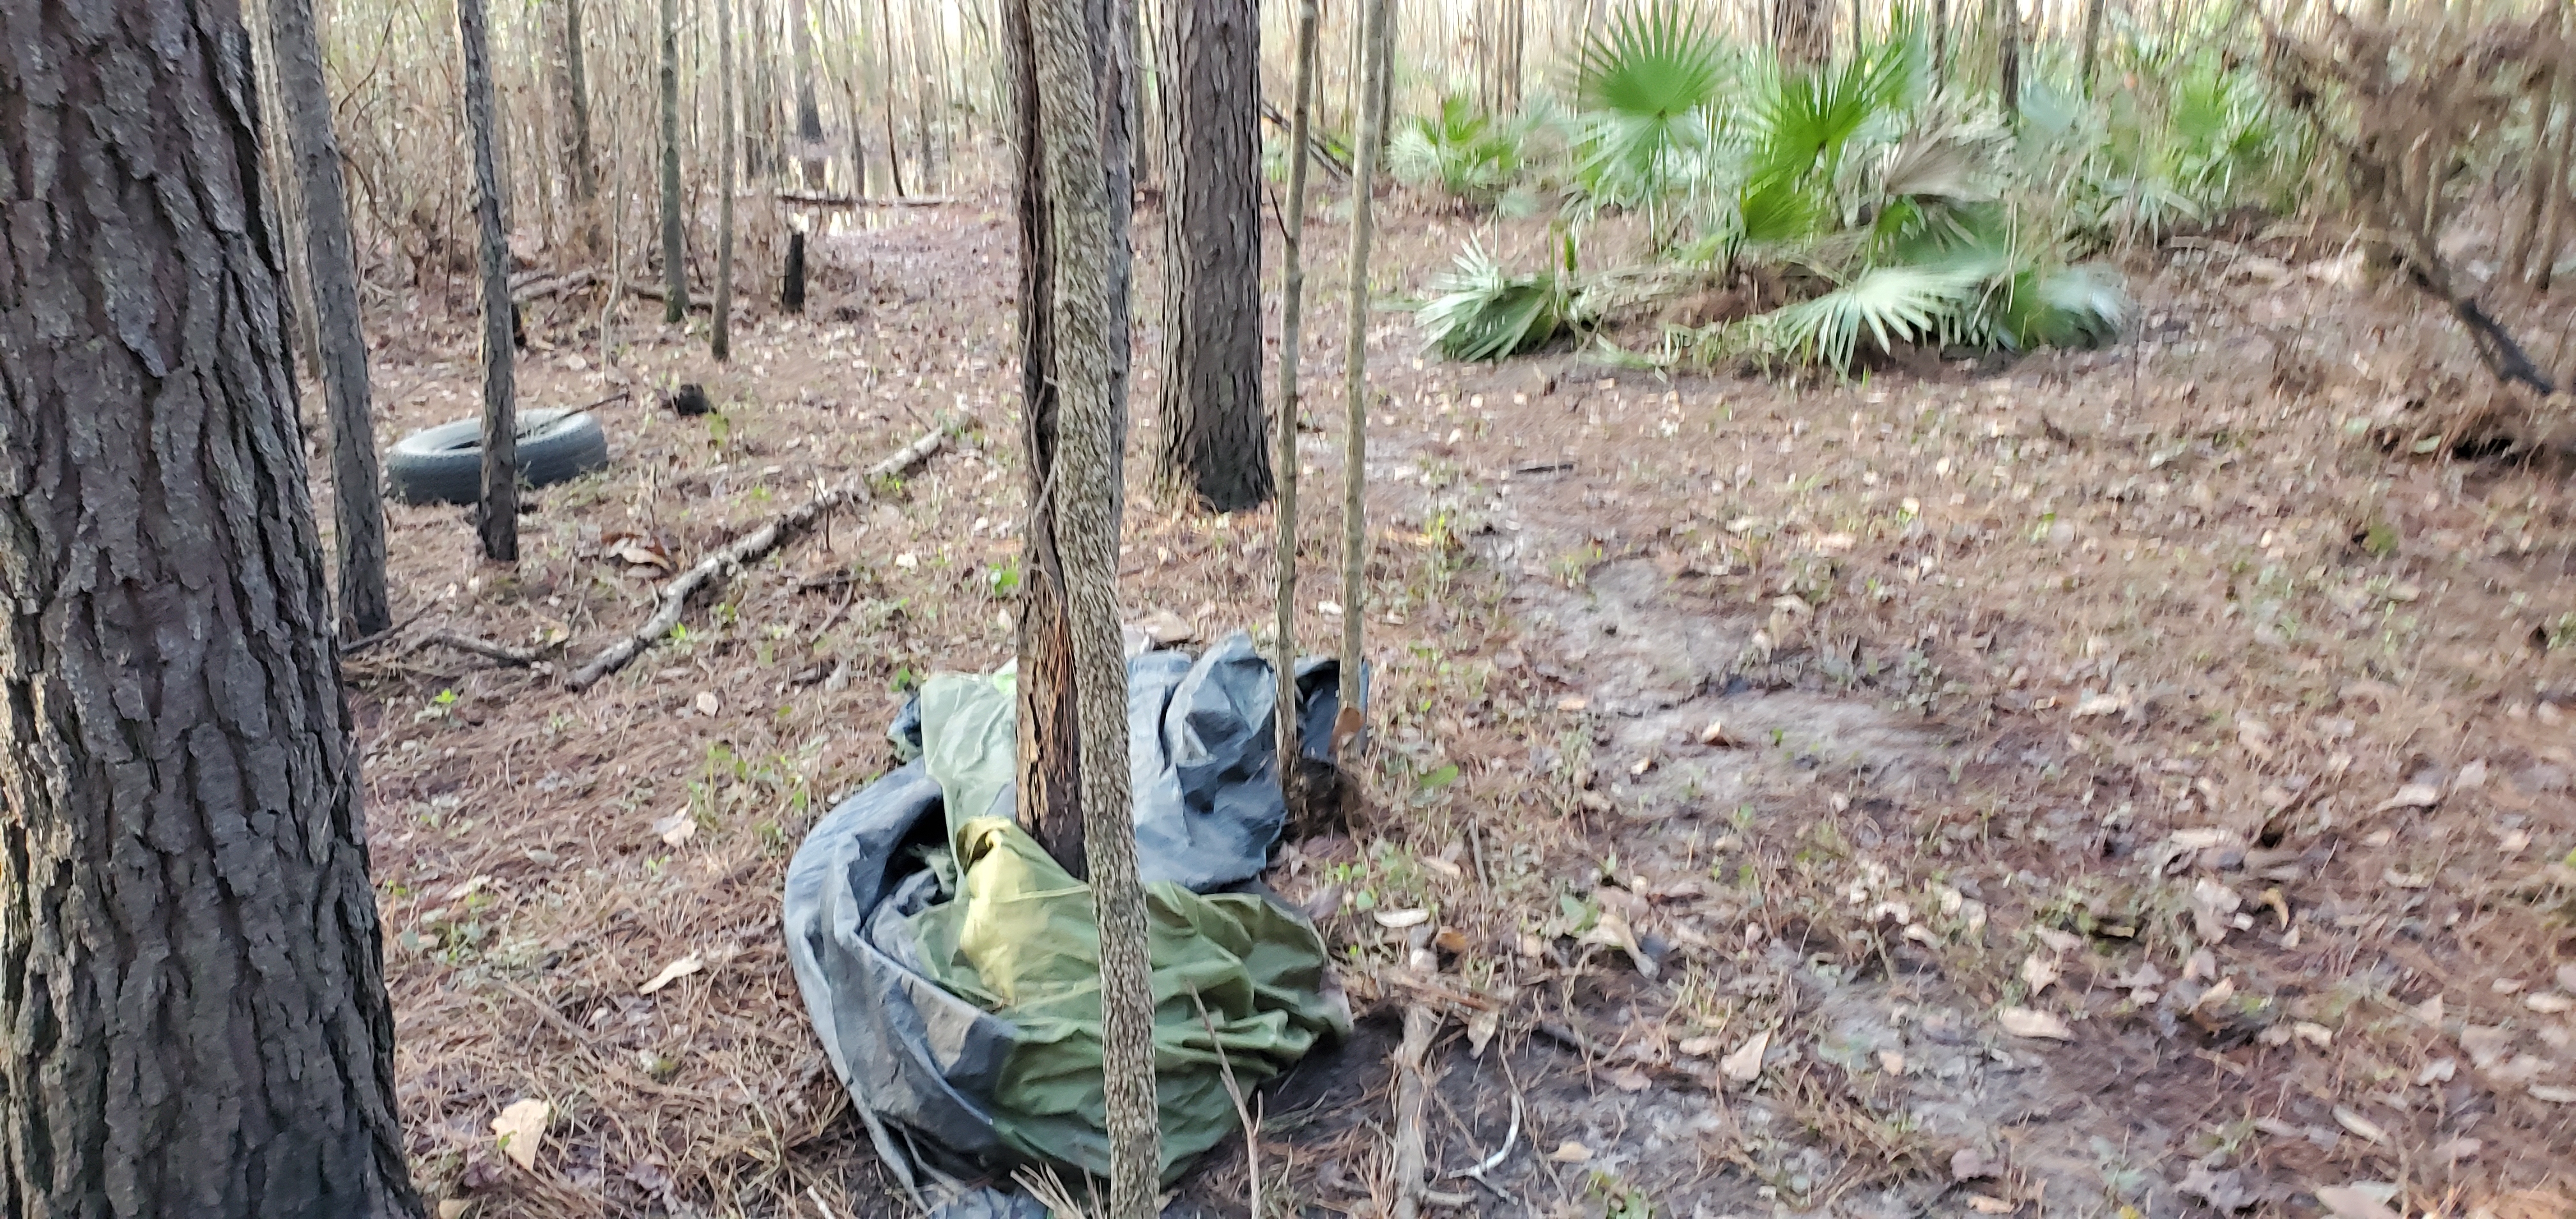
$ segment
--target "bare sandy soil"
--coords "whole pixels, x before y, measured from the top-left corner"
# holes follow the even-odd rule
[[[1857,380],[1656,375],[1574,349],[1474,368],[1423,355],[1409,315],[1382,311],[1372,329],[1369,651],[1379,680],[1365,817],[1285,846],[1273,883],[1320,910],[1363,1020],[1359,1036],[1279,1085],[1263,1132],[1264,1216],[1384,1213],[1394,1018],[1411,1002],[1444,1014],[1428,1139],[1440,1189],[1487,1215],[2564,1214],[2576,1189],[2576,531],[2564,469],[2461,455],[2459,418],[2489,393],[2462,340],[2409,299],[2356,284],[2334,242],[2277,233],[2138,256],[2136,342],[1980,364],[1915,357]],[[728,368],[705,359],[702,316],[684,333],[628,307],[604,363],[595,296],[532,307],[522,406],[601,406],[616,460],[604,474],[536,493],[515,569],[482,564],[461,509],[392,508],[399,635],[351,658],[415,1167],[428,1190],[489,1215],[878,1215],[899,1212],[809,1031],[778,940],[779,878],[808,824],[891,762],[882,731],[918,674],[1003,663],[1022,496],[1011,307],[1016,240],[998,194],[823,239],[824,284],[802,320],[753,302]],[[1208,639],[1270,620],[1273,520],[1174,512],[1150,493],[1156,309],[1145,216],[1124,594],[1132,617],[1168,610]],[[936,427],[956,438],[924,467],[692,608],[683,635],[582,694],[561,677],[648,614],[658,580]],[[1341,216],[1325,201],[1312,222],[1300,637],[1337,637]],[[377,322],[382,439],[474,412],[472,339],[436,302]],[[1376,291],[1414,296],[1471,232],[1511,253],[1537,250],[1544,227],[1465,219],[1398,197]],[[554,1112],[533,1171],[495,1150],[492,1118],[527,1096]],[[1246,1214],[1240,1145],[1185,1182],[1178,1206]],[[422,642],[441,629],[547,653],[525,668]],[[691,420],[658,408],[659,389],[701,380],[723,410]],[[1421,932],[1387,930],[1379,913],[1429,910]],[[1656,341],[1651,317],[1613,332],[1634,350]]]

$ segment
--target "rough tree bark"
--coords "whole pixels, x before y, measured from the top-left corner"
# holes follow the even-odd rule
[[[1359,69],[1363,107],[1354,156],[1345,367],[1346,429],[1344,463],[1344,576],[1339,686],[1341,714],[1354,715],[1360,706],[1366,551],[1365,470],[1367,411],[1366,340],[1370,310],[1369,285],[1373,219],[1373,190],[1377,178],[1381,137],[1387,124],[1388,91],[1380,78],[1389,73],[1388,0],[1366,0],[1361,45],[1365,52]]]
[[[1166,237],[1162,376],[1158,388],[1161,433],[1156,451],[1156,481],[1214,513],[1245,511],[1269,499],[1273,490],[1259,384],[1261,362],[1258,8],[1254,0],[1168,0],[1162,96],[1175,146],[1164,172]]]
[[[370,407],[368,353],[363,333],[347,198],[311,0],[269,0],[269,34],[281,87],[281,105],[287,120],[286,143],[304,198],[304,259],[315,302],[321,384],[330,426],[338,566],[339,622],[345,636],[359,638],[383,632],[392,626],[386,571],[386,533]]]
[[[1832,47],[1832,12],[1825,0],[1772,0],[1771,11],[1775,52],[1783,66],[1812,71],[1829,60]]]
[[[1301,154],[1308,145],[1314,105],[1318,0],[1300,0],[1296,16],[1294,82],[1291,121],[1288,195],[1282,219],[1283,276],[1280,387],[1276,410],[1274,467],[1277,481],[1277,649],[1274,661],[1277,689],[1275,723],[1282,795],[1295,807],[1300,742],[1297,714],[1295,619],[1298,530],[1296,486],[1298,475],[1297,431],[1300,412],[1299,367],[1302,356],[1304,287],[1302,239],[1311,158]]]
[[[518,470],[515,451],[516,440],[512,301],[508,285],[508,255],[502,211],[503,197],[496,168],[493,85],[489,61],[488,25],[484,0],[456,0],[463,72],[464,106],[472,151],[482,310],[480,354],[483,375],[482,484],[477,527],[486,559],[501,562],[517,561]]]
[[[679,155],[679,105],[677,23],[677,0],[661,0],[659,90],[661,127],[660,170],[660,222],[665,284],[665,325],[679,325],[685,320],[688,308],[683,209]]]
[[[711,333],[711,355],[720,363],[730,359],[730,318],[735,237],[734,216],[736,186],[734,146],[735,140],[733,39],[729,5],[726,0],[715,0],[718,50],[718,152],[719,206],[717,262]]]
[[[1040,154],[1031,0],[1012,0],[1004,6],[1004,44],[1012,86],[1013,147],[1018,160],[1017,199],[1022,256],[1019,302],[1022,350],[1023,430],[1030,507],[1018,628],[1017,813],[1051,855],[1079,877],[1087,874],[1077,781],[1081,770],[1072,676],[1073,655],[1066,610],[1054,471],[1059,449],[1056,312],[1053,295],[1053,213],[1060,188]],[[1122,0],[1083,0],[1095,36],[1088,44],[1099,83],[1098,124],[1103,161],[1096,179],[1111,221],[1109,310],[1114,333],[1128,333],[1129,259],[1126,238],[1132,205],[1131,115],[1127,107],[1133,41],[1126,23],[1134,9]],[[1122,341],[1110,345],[1110,394],[1124,438],[1129,351]]]
[[[2101,29],[2105,16],[2106,0],[2085,0],[2081,56],[2081,83],[2087,97],[2091,96],[2095,90]]]
[[[1042,578],[1057,582],[1064,648],[1022,634],[1022,747],[1029,747],[1032,642],[1053,667],[1054,698],[1069,693],[1075,705],[1075,737],[1050,741],[1059,754],[1078,741],[1077,801],[1084,856],[1099,929],[1104,1092],[1111,1175],[1107,1219],[1153,1219],[1159,1167],[1146,909],[1137,869],[1128,775],[1125,668],[1115,600],[1128,339],[1126,225],[1132,163],[1125,145],[1129,6],[1121,0],[1017,0],[1009,6],[1019,90],[1024,286],[1044,280],[1043,360],[1024,370],[1032,384],[1044,376],[1053,395],[1027,402],[1037,516],[1031,531],[1031,558],[1047,558]],[[1050,769],[1053,759],[1022,753],[1021,775]],[[1032,217],[1043,218],[1044,245],[1029,242]],[[1050,553],[1037,554],[1041,527]],[[1041,445],[1040,417],[1053,435]],[[1024,810],[1033,793],[1021,787]]]
[[[596,213],[598,178],[587,89],[587,71],[584,57],[581,0],[565,0],[562,62],[567,106],[567,153],[572,191],[580,216],[577,226],[586,247],[595,255],[601,251],[599,219]]]
[[[0,215],[0,535],[0,897],[0,1215],[41,1219],[178,1214],[226,1219],[420,1215],[394,1113],[393,1039],[349,718],[341,693],[329,595],[299,434],[282,296],[283,244],[265,205],[246,36],[234,6],[146,0],[90,9],[43,0],[0,0]]]

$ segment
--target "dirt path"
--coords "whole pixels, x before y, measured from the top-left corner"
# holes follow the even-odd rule
[[[1421,360],[1401,315],[1373,332],[1371,658],[1379,673],[1370,819],[1284,853],[1278,886],[1324,906],[1354,994],[1376,1013],[1351,1046],[1289,1079],[1269,1109],[1287,1196],[1319,1215],[1377,1213],[1392,1013],[1425,992],[1457,997],[1427,1135],[1443,1173],[1492,1155],[1521,1103],[1521,1139],[1482,1185],[1448,1178],[1480,1213],[1758,1214],[2314,1212],[2318,1188],[2393,1189],[2446,1214],[2550,1185],[2576,1135],[2576,1030],[2554,996],[2576,990],[2570,742],[2570,513],[2556,474],[2415,455],[2417,418],[2466,391],[2465,360],[2405,307],[2320,278],[2242,273],[2249,252],[2143,279],[2142,349],[2031,358],[1994,377],[1951,365],[1839,387],[1645,375],[1557,355],[1474,369]],[[541,496],[517,572],[480,568],[454,509],[395,511],[400,612],[520,645],[568,634],[578,656],[641,619],[651,580],[949,416],[965,441],[880,504],[730,585],[674,642],[588,695],[452,653],[395,651],[355,663],[410,1125],[423,1178],[502,1214],[892,1212],[810,1038],[775,940],[777,878],[807,823],[886,763],[880,735],[910,677],[1004,660],[1019,473],[1011,415],[1010,235],[998,207],[965,205],[831,240],[811,320],[757,320],[721,374],[678,337],[630,322],[612,374],[592,346],[537,353],[523,379],[532,406],[703,379],[729,407],[717,422],[611,407],[615,469]],[[1269,619],[1269,521],[1179,516],[1151,503],[1137,475],[1123,578],[1132,613],[1168,608],[1210,635]],[[462,336],[414,326],[380,376],[401,430],[467,413]],[[1338,512],[1318,503],[1304,521],[1302,639],[1330,639]],[[1380,290],[1417,291],[1469,225],[1402,214]],[[490,1153],[489,1118],[522,1095],[546,1096],[560,1115],[535,1173]],[[1240,1150],[1217,1157],[1184,1192],[1195,1207],[1242,1214]],[[1337,484],[1338,410],[1316,396],[1307,488]],[[1335,383],[1338,291],[1309,320],[1308,385]],[[1153,376],[1140,372],[1132,453],[1151,453]],[[1427,908],[1420,947],[1375,914]],[[692,955],[704,968],[646,996],[641,983]],[[569,341],[584,319],[570,312],[537,328]],[[1544,231],[1488,232],[1507,255]]]

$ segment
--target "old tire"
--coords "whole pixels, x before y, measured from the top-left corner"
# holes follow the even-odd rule
[[[399,440],[390,450],[384,463],[389,494],[398,502],[468,504],[480,500],[482,459],[480,420],[469,419],[427,429]],[[609,459],[604,433],[597,419],[585,412],[534,410],[519,413],[516,449],[522,485],[540,487],[564,481],[603,468]]]

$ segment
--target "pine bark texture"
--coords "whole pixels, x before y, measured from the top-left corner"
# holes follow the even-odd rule
[[[1365,465],[1368,396],[1366,367],[1374,187],[1376,182],[1389,93],[1380,78],[1389,73],[1388,0],[1367,0],[1361,45],[1365,53],[1361,65],[1363,109],[1354,157],[1345,362],[1344,545],[1343,628],[1339,685],[1340,706],[1347,712],[1359,707],[1366,560]]]
[[[1003,42],[1012,89],[1012,142],[1018,160],[1017,207],[1021,254],[1022,423],[1030,505],[1018,623],[1017,794],[1019,818],[1056,860],[1078,877],[1088,875],[1078,783],[1081,767],[1073,677],[1074,656],[1067,611],[1057,506],[1063,490],[1056,475],[1060,433],[1056,361],[1060,340],[1054,300],[1054,210],[1061,188],[1041,152],[1032,0],[1012,0],[1003,6]],[[1085,44],[1098,84],[1097,122],[1102,164],[1084,183],[1097,182],[1111,232],[1108,304],[1111,332],[1122,337],[1104,353],[1111,367],[1109,394],[1122,443],[1127,415],[1129,287],[1128,227],[1132,205],[1130,92],[1132,34],[1127,24],[1133,8],[1116,0],[1081,0],[1093,38]]]
[[[0,0],[0,361],[0,779],[0,1216],[29,1219],[183,1215],[225,1219],[419,1215],[395,1118],[392,1038],[349,717],[341,695],[329,594],[299,433],[280,284],[287,260],[264,203],[247,37],[231,7],[145,0],[109,5]]]
[[[714,0],[718,48],[719,208],[717,261],[711,334],[711,354],[719,363],[730,359],[730,319],[732,304],[736,178],[735,173],[734,63],[731,12],[727,0]]]
[[[489,58],[488,22],[484,0],[457,0],[464,98],[475,185],[482,317],[480,354],[483,377],[482,446],[482,484],[477,527],[485,558],[499,562],[517,561],[518,465],[516,460],[513,309],[508,283],[508,252],[496,160],[493,86]]]
[[[1304,271],[1302,240],[1311,158],[1306,155],[1314,106],[1318,0],[1299,0],[1295,31],[1295,62],[1291,121],[1288,196],[1282,219],[1283,281],[1281,310],[1280,387],[1276,408],[1274,467],[1277,481],[1276,606],[1277,623],[1274,671],[1277,682],[1275,725],[1281,789],[1291,808],[1297,807],[1295,788],[1300,745],[1297,715],[1295,606],[1299,524],[1297,493],[1298,466],[1297,433],[1301,405],[1299,379],[1303,337]]]
[[[304,255],[315,304],[321,386],[329,421],[338,567],[339,624],[351,639],[379,634],[392,626],[386,570],[387,540],[372,420],[367,346],[364,340],[347,196],[311,0],[269,0],[269,30],[287,123],[286,146],[304,197]]]
[[[665,283],[665,325],[682,324],[688,310],[683,209],[679,155],[679,107],[677,21],[677,0],[661,0],[659,90],[661,126],[660,171],[660,224]]]
[[[1166,243],[1163,339],[1156,477],[1163,486],[1212,512],[1244,512],[1270,499],[1273,489],[1259,383],[1261,362],[1258,10],[1254,0],[1168,0],[1163,97],[1178,147],[1166,168]]]

